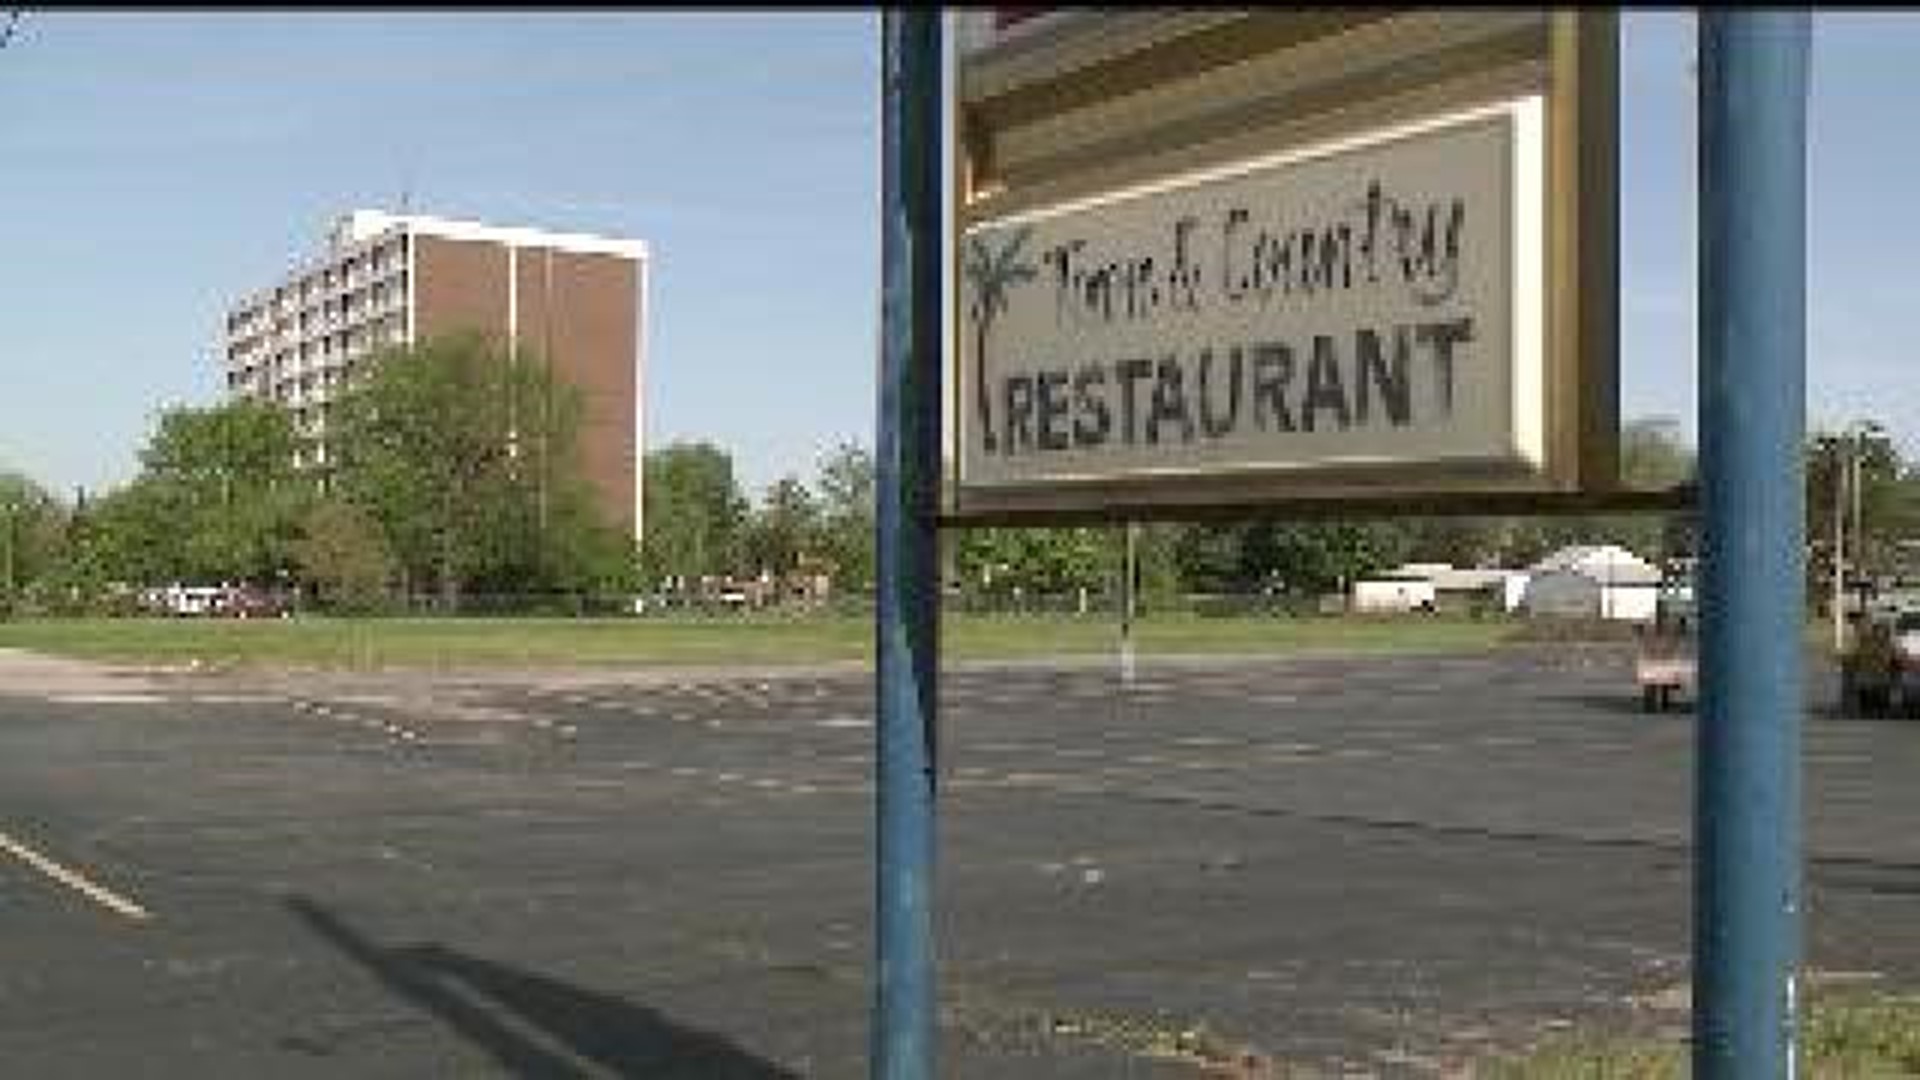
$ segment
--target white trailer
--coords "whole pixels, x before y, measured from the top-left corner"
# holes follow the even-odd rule
[[[1351,607],[1355,613],[1403,613],[1434,610],[1437,597],[1435,584],[1430,578],[1399,577],[1382,577],[1356,580],[1353,585]]]

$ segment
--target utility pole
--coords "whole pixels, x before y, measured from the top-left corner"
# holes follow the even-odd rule
[[[1137,524],[1129,520],[1125,526],[1125,535],[1122,580],[1122,597],[1120,657],[1122,685],[1129,687],[1134,683],[1136,670],[1133,628],[1136,616],[1137,544]]]
[[[13,611],[15,587],[15,525],[16,503],[10,498],[5,504],[4,561],[4,597],[0,599],[0,615],[10,619]]]
[[[1845,646],[1844,591],[1844,531],[1845,487],[1849,478],[1850,469],[1840,456],[1847,449],[1844,440],[1836,440],[1833,445],[1830,488],[1833,532],[1831,559],[1831,622],[1833,638],[1833,648],[1836,654],[1843,653]]]
[[[1862,525],[1862,512],[1865,436],[1865,428],[1856,427],[1851,456],[1850,487],[1852,502],[1851,534],[1853,538],[1854,557],[1852,565],[1856,581],[1861,577],[1867,556],[1867,540]]]

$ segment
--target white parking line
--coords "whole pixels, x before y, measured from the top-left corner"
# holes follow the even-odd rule
[[[91,881],[84,876],[57,863],[3,832],[0,832],[0,849],[16,857],[52,879],[75,890],[104,907],[130,919],[141,921],[153,917],[145,908]]]
[[[46,699],[55,704],[84,705],[140,704],[163,704],[167,699],[159,695],[135,693],[99,693],[85,694],[74,694],[54,695]]]
[[[271,694],[220,693],[193,694],[186,699],[193,704],[259,704],[279,702],[283,699]]]

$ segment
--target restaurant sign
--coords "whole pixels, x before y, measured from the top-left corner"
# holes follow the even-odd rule
[[[1484,486],[1538,482],[1548,458],[1545,280],[1544,99],[1532,95],[981,222],[964,231],[957,256],[959,479],[962,495],[1081,488],[1161,497],[1200,477],[1282,478],[1290,490],[1400,488],[1425,476],[1476,476]]]

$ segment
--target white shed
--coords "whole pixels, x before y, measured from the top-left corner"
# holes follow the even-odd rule
[[[1657,614],[1663,576],[1660,570],[1617,545],[1574,545],[1551,554],[1531,569],[1522,604],[1529,614],[1651,622]]]
[[[1354,583],[1353,610],[1414,610],[1426,605],[1442,610],[1471,608],[1479,603],[1497,606],[1500,611],[1510,612],[1515,609],[1525,588],[1527,572],[1495,568],[1457,568],[1447,563],[1423,563],[1411,562]],[[1423,582],[1430,588],[1409,590],[1406,586]],[[1404,600],[1412,606],[1401,606]]]
[[[1530,615],[1544,616],[1615,619],[1642,622],[1652,622],[1657,614],[1660,591],[1658,585],[1640,583],[1606,584],[1572,571],[1549,571],[1533,575],[1526,587],[1522,608]]]
[[[1437,600],[1433,580],[1422,577],[1389,574],[1355,580],[1352,587],[1352,610],[1356,612],[1375,613],[1402,613],[1432,608]]]

